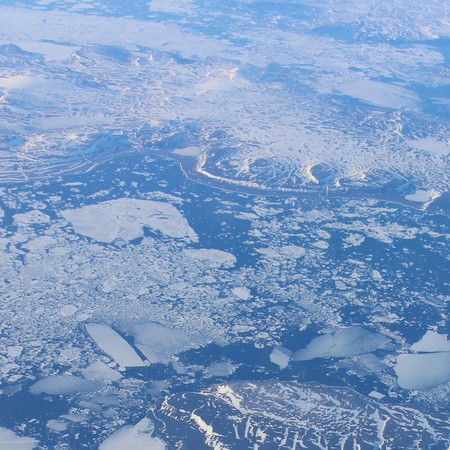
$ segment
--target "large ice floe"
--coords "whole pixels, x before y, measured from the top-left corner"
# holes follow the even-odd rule
[[[450,341],[440,334],[434,331],[429,330],[419,341],[411,346],[409,350],[420,353],[404,353],[397,356],[394,369],[397,376],[397,381],[400,387],[412,390],[428,390],[444,384],[450,382]]]
[[[197,241],[197,236],[178,209],[169,203],[128,198],[122,198],[96,204],[84,206],[80,208],[65,210],[60,213],[72,226],[77,233],[94,239],[101,242],[110,243],[117,239],[128,241],[144,236],[144,226],[173,238],[182,238]]]
[[[0,450],[31,450],[36,448],[38,444],[37,440],[33,438],[20,436],[13,432],[13,431],[3,427],[0,427]]]
[[[184,252],[185,255],[194,260],[200,261],[212,267],[222,267],[220,266],[230,267],[234,266],[236,262],[236,257],[232,254],[228,252],[220,250],[214,249],[185,249]]]
[[[146,365],[130,344],[121,336],[108,325],[97,323],[89,323],[85,325],[87,331],[94,341],[95,341],[99,348],[109,355],[122,367],[137,367]]]
[[[398,355],[395,369],[398,379],[397,381],[400,387],[412,390],[425,390],[430,389],[450,381],[450,352],[439,352],[437,353],[411,354],[404,354]]]
[[[100,445],[99,450],[123,450],[127,449],[134,450],[165,450],[166,447],[163,441],[156,437],[152,437],[153,425],[149,419],[145,418],[133,426],[124,426],[110,436]]]
[[[34,394],[66,395],[76,394],[86,392],[93,392],[98,390],[103,386],[100,382],[88,380],[75,376],[68,376],[58,375],[41,379],[30,387],[30,392]]]
[[[294,360],[301,361],[317,358],[342,357],[353,356],[368,353],[383,347],[389,342],[389,339],[378,333],[371,332],[359,326],[355,326],[347,329],[341,330],[332,334],[327,334],[314,338],[306,348],[298,350],[294,353]]]
[[[130,324],[123,327],[126,331],[134,337],[134,342],[136,346],[146,357],[150,363],[161,363],[165,364],[170,362],[172,357],[180,352],[194,347],[198,347],[202,342],[206,342],[207,339],[195,338],[183,331],[172,328],[153,322],[141,321],[141,322]]]

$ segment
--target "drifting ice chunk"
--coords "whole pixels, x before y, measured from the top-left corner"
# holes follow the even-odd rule
[[[56,420],[52,419],[47,422],[46,426],[54,431],[58,432],[62,432],[66,430],[68,426],[68,422],[60,420]]]
[[[248,288],[242,287],[237,287],[232,289],[232,291],[235,296],[242,300],[248,300],[251,296],[250,290]]]
[[[70,304],[66,304],[68,305],[65,305],[60,309],[59,314],[60,315],[63,317],[69,317],[76,313],[78,309],[76,306]]]
[[[425,190],[418,190],[414,192],[416,193],[410,194],[405,196],[405,199],[414,202],[422,203],[426,203],[431,201],[440,196],[440,193],[434,190],[429,191]]]
[[[22,248],[31,251],[40,251],[44,250],[49,247],[53,246],[57,244],[57,242],[53,237],[49,236],[41,236],[27,242],[26,244],[22,245]]]
[[[152,363],[166,363],[170,362],[171,356],[175,355],[180,352],[194,347],[198,347],[200,343],[195,341],[192,337],[186,333],[180,330],[170,328],[154,322],[142,322],[129,325],[125,330],[133,335],[135,339],[136,346],[148,359]]]
[[[38,210],[33,210],[23,213],[18,213],[13,216],[14,222],[22,225],[35,224],[42,224],[50,222],[50,217],[46,214],[45,214]]]
[[[312,244],[314,246],[317,248],[323,249],[327,249],[329,246],[328,242],[327,242],[323,240],[319,240],[321,241],[317,241]]]
[[[430,389],[450,381],[450,352],[442,352],[440,353],[416,354],[404,354],[398,355],[396,365],[394,369],[398,378],[397,382],[399,386],[405,389],[416,390],[425,390]]]
[[[290,355],[288,350],[281,347],[275,347],[270,355],[270,361],[273,363],[277,365],[282,369],[286,368],[289,364],[290,359]]]
[[[378,400],[380,400],[385,397],[385,395],[380,393],[376,391],[372,391],[367,395]]]
[[[80,208],[62,211],[61,213],[66,220],[70,222],[76,232],[102,242],[110,243],[117,239],[122,239],[127,241],[135,239],[144,235],[143,228],[146,226],[173,238],[187,238],[193,241],[198,241],[197,236],[180,212],[172,204],[156,201],[122,198]]]
[[[124,426],[110,436],[100,445],[99,450],[121,450],[125,449],[142,450],[165,450],[166,448],[165,444],[159,439],[151,436],[154,428],[152,423],[149,419],[145,418],[133,426]]]
[[[145,366],[145,364],[130,344],[123,339],[119,334],[106,325],[95,323],[90,323],[85,325],[87,331],[99,347],[102,350],[109,355],[122,367],[132,367]]]
[[[256,249],[257,252],[263,255],[268,258],[281,259],[299,259],[305,255],[305,249],[301,247],[293,245],[288,245],[275,248],[262,248]]]
[[[221,267],[219,266],[232,267],[236,262],[236,257],[232,254],[228,252],[223,251],[214,249],[187,249],[183,251],[187,256],[193,259],[204,261],[208,262],[212,267]]]
[[[382,360],[372,353],[366,353],[368,354],[363,354],[355,357],[355,361],[359,363],[363,368],[371,372],[375,373],[379,373],[386,369],[386,364]]]
[[[6,428],[0,427],[0,450],[30,450],[34,449],[37,445],[38,441],[32,438],[28,437],[23,437],[16,435],[13,431]]]
[[[371,352],[377,349],[384,347],[390,340],[386,337],[376,333],[370,332],[360,327],[356,326],[332,334],[328,334],[317,337],[311,341],[308,346],[295,352],[294,356],[294,360],[300,361],[323,357],[345,357],[358,355]]]
[[[40,394],[45,393],[51,395],[66,395],[84,392],[93,392],[98,390],[102,387],[102,383],[85,380],[79,377],[73,376],[50,376],[39,381],[31,386],[29,390],[34,394]]]
[[[116,381],[123,377],[122,375],[102,362],[94,362],[86,368],[81,371],[84,377],[86,378],[98,380],[105,380]]]
[[[411,350],[419,352],[441,352],[450,351],[450,341],[445,338],[444,336],[437,333],[429,330],[422,338],[421,340],[411,346]]]

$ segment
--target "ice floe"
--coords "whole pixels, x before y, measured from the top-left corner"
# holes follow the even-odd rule
[[[221,362],[215,363],[211,365],[205,369],[205,376],[210,377],[223,377],[228,376],[234,373],[238,365],[234,365],[229,361],[223,361]]]
[[[432,190],[417,190],[412,194],[406,195],[405,198],[406,200],[419,203],[427,203],[435,199],[441,195],[438,191]]]
[[[244,287],[235,287],[234,289],[233,287],[232,293],[237,297],[242,300],[247,300],[251,297],[251,293],[249,289]]]
[[[372,353],[368,353],[360,355],[355,357],[355,361],[366,370],[370,372],[377,373],[384,371],[387,367],[385,363],[378,357]]]
[[[331,334],[326,334],[313,339],[306,348],[296,351],[294,355],[294,360],[301,361],[317,358],[330,357],[342,357],[353,356],[371,352],[383,347],[389,342],[388,338],[380,334],[368,331],[358,326],[346,329]]]
[[[23,348],[22,346],[9,346],[7,350],[7,355],[10,357],[17,357],[21,355]]]
[[[51,377],[44,378],[32,385],[29,389],[32,394],[43,394],[43,393],[51,395],[67,395],[88,392],[94,392],[98,390],[103,386],[101,382],[88,380],[75,376],[49,376]]]
[[[397,376],[397,381],[399,386],[405,389],[416,390],[425,390],[430,389],[450,381],[450,352],[440,352],[438,353],[406,354],[401,354],[397,356],[397,360],[394,369]]]
[[[63,317],[69,317],[76,313],[78,309],[75,305],[68,304],[63,306],[62,306],[60,310],[59,311],[59,315]]]
[[[276,248],[262,248],[256,249],[257,252],[263,255],[268,258],[279,259],[297,259],[303,257],[305,254],[305,249],[301,247],[293,245],[286,245]]]
[[[385,397],[385,395],[373,390],[367,395],[370,397],[374,398],[378,400],[380,400]]]
[[[46,214],[38,210],[33,210],[23,213],[18,213],[13,216],[15,222],[22,225],[35,224],[42,224],[50,222],[50,217]]]
[[[193,259],[207,262],[210,266],[214,267],[218,267],[222,266],[231,267],[235,265],[236,261],[236,257],[232,254],[228,252],[220,250],[214,249],[185,249],[184,254]]]
[[[38,444],[37,440],[29,437],[25,437],[19,436],[11,430],[0,426],[0,450],[31,450],[35,448]]]
[[[155,437],[152,437],[153,430],[154,428],[152,423],[149,419],[145,418],[133,426],[124,426],[107,438],[99,447],[100,450],[122,450],[126,449],[141,450],[165,450],[166,447],[163,441]]]
[[[312,245],[317,248],[323,249],[327,249],[329,247],[329,243],[323,240],[321,240],[314,242]]]
[[[291,358],[290,351],[282,347],[275,347],[271,353],[269,357],[271,362],[277,365],[282,369],[286,368],[289,364],[289,362]]]
[[[87,323],[85,326],[88,333],[94,340],[101,350],[110,355],[121,367],[137,367],[146,365],[130,344],[115,331],[107,325],[98,323]]]
[[[57,244],[57,242],[53,237],[49,236],[41,236],[36,238],[29,241],[22,245],[22,248],[31,251],[38,251],[43,250],[49,247],[53,246]]]
[[[57,432],[61,432],[66,430],[68,426],[68,422],[60,420],[56,420],[52,419],[47,422],[46,426],[52,430]]]
[[[98,361],[91,364],[87,367],[81,370],[82,375],[86,378],[96,380],[101,380],[116,381],[122,378],[121,374],[105,364]]]
[[[160,232],[164,235],[174,238],[186,238],[192,241],[197,241],[197,235],[177,208],[168,203],[149,200],[144,200],[128,198],[122,198],[74,209],[65,210],[60,213],[69,222],[77,233],[94,239],[101,242],[111,243],[116,239],[131,240],[144,236],[144,226]]]
[[[428,330],[422,338],[416,343],[411,346],[410,349],[417,352],[443,352],[450,351],[450,341],[443,336],[438,333],[434,331]]]
[[[131,324],[124,327],[127,332],[133,336],[136,347],[146,356],[149,362],[154,363],[166,363],[170,362],[172,357],[182,351],[199,346],[203,339],[195,339],[191,336],[183,331],[172,328],[153,322],[142,322]]]

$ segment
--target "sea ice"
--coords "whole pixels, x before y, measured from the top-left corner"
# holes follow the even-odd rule
[[[134,426],[124,426],[110,436],[100,445],[99,450],[122,450],[126,449],[139,450],[165,450],[166,446],[162,440],[151,436],[154,428],[152,423],[148,418],[144,418]]]
[[[232,254],[228,252],[220,250],[214,249],[184,249],[184,254],[193,259],[204,261],[208,262],[212,267],[221,267],[219,266],[231,267],[235,265],[236,261],[236,257]]]
[[[145,366],[145,364],[130,344],[116,332],[108,326],[104,324],[94,323],[89,323],[85,325],[87,331],[99,347],[102,350],[109,355],[122,367],[132,367]]]
[[[236,370],[236,366],[232,364],[228,361],[224,361],[222,362],[214,363],[205,369],[205,372],[207,376],[216,377],[223,377],[231,375]]]
[[[14,214],[13,218],[15,222],[22,225],[35,224],[42,224],[50,222],[50,217],[46,214],[38,210],[33,210],[23,213]]]
[[[367,395],[378,400],[380,400],[385,397],[385,395],[373,390]]]
[[[305,255],[305,249],[301,247],[293,245],[288,245],[275,248],[262,248],[256,249],[257,252],[263,255],[268,258],[279,259],[297,259]]]
[[[98,390],[102,387],[102,383],[95,381],[86,380],[82,378],[74,376],[49,376],[51,377],[44,378],[32,385],[29,389],[32,394],[41,394],[43,393],[53,395],[66,395],[84,392],[93,392]]]
[[[450,352],[440,352],[438,353],[410,354],[401,354],[397,356],[397,361],[394,369],[398,378],[397,381],[399,386],[405,389],[416,390],[425,390],[430,389],[450,381]]]
[[[0,450],[32,450],[37,446],[38,442],[37,440],[29,437],[24,437],[16,435],[13,431],[3,427],[0,427]]]
[[[271,362],[277,365],[282,369],[286,368],[289,364],[289,362],[291,358],[289,350],[286,349],[282,347],[275,347],[271,353],[269,357]]]
[[[62,306],[60,310],[59,311],[59,315],[63,317],[69,317],[76,313],[78,309],[75,305],[68,304],[63,306]]]
[[[123,328],[134,337],[136,346],[148,359],[152,363],[170,363],[171,357],[182,351],[199,346],[199,340],[195,341],[190,335],[180,330],[175,329],[153,322],[142,322],[131,324]]]
[[[123,376],[118,372],[111,368],[105,364],[97,361],[91,364],[86,368],[81,370],[82,375],[86,378],[91,379],[98,380],[102,380],[117,381]]]
[[[144,235],[144,226],[173,238],[186,238],[192,241],[198,241],[197,236],[178,209],[169,203],[128,198],[123,198],[86,206],[76,209],[65,210],[60,213],[72,226],[77,233],[87,236],[101,242],[111,243],[116,239],[122,239],[126,241],[135,239]]]
[[[387,367],[385,363],[382,360],[372,353],[368,353],[360,355],[355,357],[356,362],[360,364],[363,368],[371,372],[375,373],[379,373],[385,370]]]
[[[301,361],[324,357],[345,357],[358,355],[371,352],[377,349],[382,348],[389,342],[389,339],[382,335],[368,331],[358,326],[354,326],[337,332],[333,334],[326,334],[313,339],[306,348],[296,351],[294,355],[294,360]]]
[[[9,346],[7,349],[7,353],[8,357],[17,357],[21,355],[23,348],[22,346]]]
[[[61,432],[66,430],[68,426],[68,422],[60,420],[56,420],[52,419],[48,421],[46,426],[51,429],[57,432]]]
[[[327,249],[329,246],[328,242],[327,242],[323,240],[321,240],[314,242],[312,245],[316,247],[317,248],[323,249]]]
[[[53,246],[57,244],[57,242],[53,237],[49,236],[41,236],[34,239],[32,239],[26,243],[22,245],[22,248],[30,251],[33,252],[41,251],[49,247]]]
[[[414,351],[421,352],[443,352],[450,351],[450,341],[443,336],[436,332],[429,330],[425,334],[419,341],[411,346],[410,349]]]
[[[434,190],[417,190],[412,194],[406,195],[404,199],[414,202],[422,203],[426,203],[431,201],[438,197],[439,197],[440,193]]]
[[[248,288],[242,287],[234,287],[232,291],[235,296],[242,300],[248,300],[251,296],[250,290]]]

